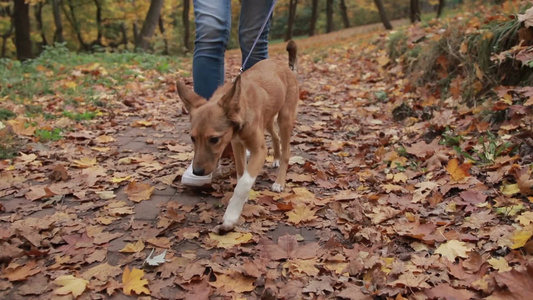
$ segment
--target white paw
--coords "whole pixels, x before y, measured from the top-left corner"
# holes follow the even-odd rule
[[[230,208],[232,207],[228,207],[223,217],[223,224],[221,225],[223,228],[227,228],[231,229],[235,227],[235,226],[238,222],[240,217],[241,211],[238,211],[235,209]]]
[[[279,159],[275,159],[277,160],[274,160],[272,164],[272,168],[279,168],[280,164],[280,163]]]
[[[272,191],[277,192],[282,192],[284,188],[281,184],[275,183],[272,186]]]
[[[218,225],[211,230],[213,232],[219,235],[223,235],[228,232],[232,231],[234,228],[234,226],[227,226],[223,224],[219,225]]]

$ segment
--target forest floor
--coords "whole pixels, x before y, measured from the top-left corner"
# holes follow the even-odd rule
[[[192,189],[182,186],[179,179],[193,156],[188,130],[190,120],[176,94],[175,84],[182,74],[189,85],[191,62],[184,58],[169,67],[166,61],[156,66],[130,60],[112,63],[85,61],[69,69],[56,60],[36,62],[35,69],[47,79],[48,92],[24,96],[23,87],[4,97],[0,105],[16,115],[3,123],[12,127],[19,149],[17,157],[0,161],[0,298],[9,299],[89,299],[130,299],[139,295],[162,299],[321,299],[326,298],[359,299],[382,298],[413,299],[505,297],[530,298],[533,284],[531,244],[533,217],[530,194],[531,174],[518,157],[500,151],[488,166],[465,161],[453,149],[450,136],[433,133],[432,127],[452,127],[465,132],[487,126],[475,119],[475,111],[451,99],[442,102],[427,94],[418,94],[399,67],[391,67],[385,51],[370,41],[386,31],[374,30],[379,24],[298,40],[301,53],[299,57],[300,107],[292,143],[292,154],[286,191],[278,194],[269,190],[276,173],[266,164],[255,185],[236,231],[220,237],[209,231],[219,223],[236,181],[232,161],[225,160],[210,189]],[[409,99],[441,104],[430,118],[412,117],[400,122],[393,119],[393,109]],[[227,80],[236,77],[241,56],[235,51],[227,52]],[[287,57],[280,44],[272,46],[272,57],[286,64]],[[478,150],[477,139],[462,140]]]

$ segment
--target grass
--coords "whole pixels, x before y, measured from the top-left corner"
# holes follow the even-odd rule
[[[23,63],[6,59],[0,59],[0,98],[8,98],[20,103],[37,96],[55,95],[59,93],[71,99],[80,95],[90,102],[95,93],[93,89],[94,85],[100,84],[106,86],[111,86],[124,83],[128,80],[141,78],[144,71],[153,71],[163,74],[176,72],[181,64],[181,60],[172,57],[140,53],[111,53],[107,52],[87,54],[70,52],[63,44],[56,44],[56,47],[48,47],[38,58]]]

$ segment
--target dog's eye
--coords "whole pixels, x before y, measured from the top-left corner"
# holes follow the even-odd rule
[[[213,144],[217,144],[219,140],[219,137],[211,137],[209,140],[210,143]]]
[[[195,140],[195,137],[191,136],[191,140],[194,144]]]

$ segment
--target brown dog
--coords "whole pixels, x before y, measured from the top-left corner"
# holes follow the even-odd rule
[[[299,92],[297,79],[294,70],[296,62],[296,44],[291,40],[286,47],[289,54],[289,66],[280,65],[269,59],[258,62],[251,68],[237,77],[233,83],[227,83],[216,90],[212,98],[208,101],[195,93],[181,82],[177,84],[178,93],[190,113],[191,123],[191,138],[194,146],[193,173],[201,177],[214,171],[226,146],[231,142],[233,150],[238,181],[223,218],[223,223],[214,229],[218,232],[231,231],[239,220],[244,204],[247,200],[255,180],[263,166],[268,152],[265,141],[265,129],[271,134],[273,144],[274,160],[273,167],[279,167],[277,178],[272,187],[272,191],[281,192],[284,188],[290,153],[290,141],[296,115]],[[280,136],[276,133],[274,121],[277,117]],[[249,161],[246,165],[246,148],[250,151]]]

